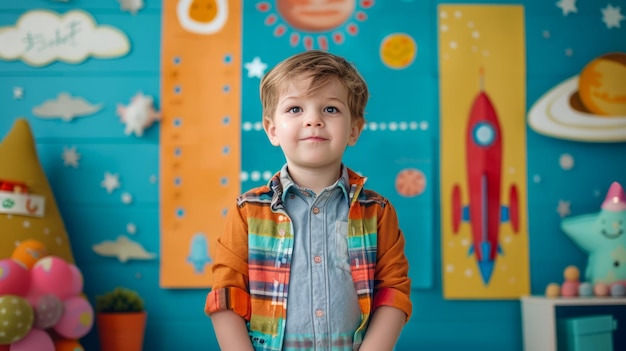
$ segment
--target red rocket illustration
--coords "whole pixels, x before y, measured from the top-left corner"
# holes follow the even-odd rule
[[[499,242],[499,229],[501,223],[509,221],[516,234],[519,228],[518,197],[517,187],[513,184],[509,187],[509,207],[502,206],[500,202],[501,196],[502,148],[502,131],[497,113],[490,98],[482,86],[482,70],[481,72],[481,90],[474,100],[471,108],[467,125],[466,136],[467,185],[469,193],[469,203],[465,207],[461,203],[461,189],[458,183],[454,185],[452,191],[452,221],[454,234],[458,233],[461,221],[468,221],[471,227],[472,243],[468,254],[474,254],[482,277],[483,283],[487,286],[492,275],[497,255],[503,254]]]

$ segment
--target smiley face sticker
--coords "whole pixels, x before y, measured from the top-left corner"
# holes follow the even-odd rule
[[[380,47],[380,56],[383,63],[390,68],[395,69],[403,69],[412,64],[417,54],[417,45],[413,38],[409,35],[404,33],[394,33],[385,37],[382,41]]]

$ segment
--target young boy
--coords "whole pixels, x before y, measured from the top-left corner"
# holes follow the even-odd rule
[[[267,185],[249,191],[240,196],[228,212],[225,230],[218,240],[213,268],[214,278],[213,287],[206,300],[205,311],[211,318],[221,350],[243,351],[300,350],[348,350],[373,351],[392,350],[404,325],[411,315],[410,288],[404,238],[394,209],[387,199],[372,191],[363,189],[365,179],[343,165],[342,157],[346,147],[355,145],[364,125],[364,111],[369,95],[367,85],[354,67],[343,58],[321,51],[307,51],[288,58],[269,71],[261,81],[260,91],[263,108],[263,126],[272,145],[281,147],[287,162]]]

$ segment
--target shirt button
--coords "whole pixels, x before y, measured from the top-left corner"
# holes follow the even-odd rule
[[[293,195],[290,195],[290,199],[295,199],[295,195],[291,194]]]
[[[321,263],[322,259],[320,256],[315,256],[314,258],[314,262],[317,263]]]
[[[322,310],[321,309],[317,309],[315,312],[315,315],[318,317],[322,317],[324,314]]]
[[[315,214],[319,214],[320,210],[318,207],[314,207],[312,210],[313,213]]]

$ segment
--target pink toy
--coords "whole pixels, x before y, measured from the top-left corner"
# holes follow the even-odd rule
[[[579,282],[580,273],[577,267],[573,266],[568,266],[564,271],[564,275],[565,281],[561,288],[561,292],[562,296],[567,297],[574,297],[578,296],[580,281]]]
[[[599,282],[595,284],[594,288],[594,292],[596,296],[600,296],[604,297],[609,296],[610,290],[609,286],[605,283]]]
[[[0,295],[12,295],[25,296],[30,287],[30,275],[28,269],[13,259],[9,258],[0,260]]]
[[[564,297],[577,297],[578,295],[579,289],[579,285],[581,285],[577,282],[569,282],[567,281],[563,283],[561,290],[561,295]]]
[[[53,327],[56,332],[62,336],[69,339],[78,339],[87,334],[93,325],[94,317],[94,312],[92,307],[86,299],[80,296],[67,298],[64,302],[64,312],[58,323]]]
[[[33,328],[24,338],[16,342],[12,343],[10,347],[10,351],[55,351],[54,343],[50,336],[45,331]]]
[[[82,292],[84,284],[83,277],[81,272],[76,265],[72,264],[69,264],[69,267],[72,273],[71,287],[70,292],[70,296],[76,296],[80,294]]]
[[[72,283],[74,275],[68,263],[62,258],[55,256],[46,256],[37,261],[31,270],[31,290],[29,293],[29,301],[44,294],[53,294],[61,300],[71,296],[73,287]]]
[[[34,323],[33,327],[44,330],[54,326],[60,319],[63,313],[63,304],[54,294],[44,294],[36,300],[35,304],[32,304],[34,312]]]

